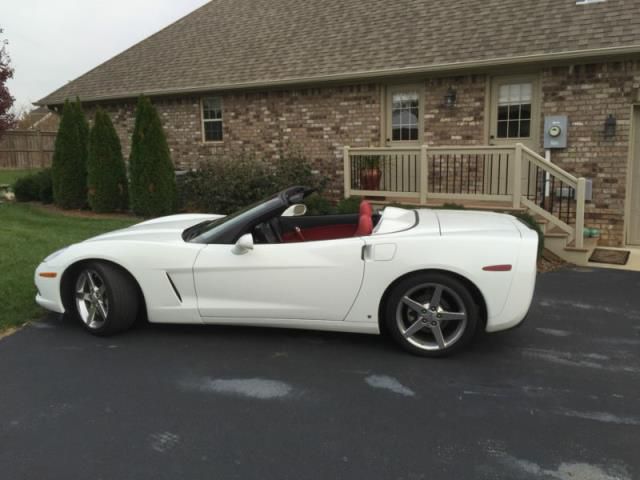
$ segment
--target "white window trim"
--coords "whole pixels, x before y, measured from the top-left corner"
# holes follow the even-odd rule
[[[201,119],[201,134],[202,142],[206,144],[220,144],[224,143],[225,136],[224,133],[224,108],[223,101],[222,97],[213,95],[214,96],[208,96],[202,97],[200,101]],[[220,105],[220,112],[221,116],[220,119],[204,119],[204,104],[205,100],[210,98],[215,98],[219,99]],[[220,122],[222,126],[222,140],[207,140],[206,137],[205,124],[209,122]]]

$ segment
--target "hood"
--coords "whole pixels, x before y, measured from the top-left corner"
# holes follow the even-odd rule
[[[97,236],[86,241],[88,242],[114,240],[161,242],[171,242],[178,241],[182,242],[182,232],[188,228],[204,221],[212,220],[223,217],[223,215],[201,214],[182,214],[176,215],[168,216],[146,221],[124,229],[118,230]]]
[[[433,210],[437,215],[440,225],[441,234],[444,236],[449,235],[474,233],[472,234],[489,234],[500,233],[506,235],[511,235],[520,237],[520,231],[516,223],[517,219],[510,215],[491,212],[473,211],[445,210]]]

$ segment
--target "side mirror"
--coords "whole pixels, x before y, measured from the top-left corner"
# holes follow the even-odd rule
[[[302,204],[297,204],[290,206],[282,215],[282,217],[294,217],[303,216],[307,213],[307,209],[306,205]]]
[[[237,255],[242,255],[247,253],[252,250],[253,250],[254,246],[253,236],[249,233],[244,235],[238,239],[232,250],[233,253]]]

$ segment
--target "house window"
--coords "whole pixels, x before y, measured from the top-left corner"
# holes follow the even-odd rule
[[[529,138],[531,131],[532,105],[532,83],[516,83],[514,84],[506,84],[500,85],[499,90],[497,110],[497,138]]]
[[[203,99],[202,103],[204,142],[214,142],[223,140],[222,107],[222,100],[218,97],[209,97]]]
[[[419,109],[420,97],[418,92],[405,92],[392,93],[391,100],[391,141],[418,141],[419,137],[419,127],[420,123],[419,118]]]

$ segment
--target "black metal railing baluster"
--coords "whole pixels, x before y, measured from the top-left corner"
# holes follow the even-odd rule
[[[452,182],[451,193],[455,193],[456,189],[456,167],[457,161],[456,159],[457,157],[454,153],[453,156],[453,177]]]
[[[553,214],[554,210],[555,198],[555,176],[552,176],[551,180],[550,191],[550,197],[549,204],[550,202],[549,210],[547,210]]]

